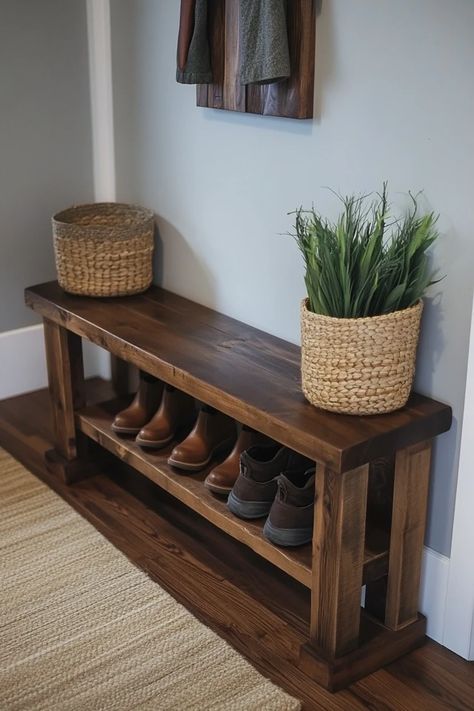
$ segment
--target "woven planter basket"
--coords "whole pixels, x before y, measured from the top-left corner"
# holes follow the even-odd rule
[[[71,207],[54,215],[52,219],[56,264],[59,284],[69,293],[100,297],[122,296],[142,292],[150,286],[152,279],[152,256],[154,244],[154,217],[152,211],[137,206],[118,203],[97,203]]]
[[[384,315],[357,319],[335,318],[316,314],[308,310],[306,298],[301,305],[302,379],[302,390],[308,401],[314,405],[333,412],[361,415],[387,413],[404,406],[409,396],[414,376],[416,353],[423,305],[422,301],[409,308]]]

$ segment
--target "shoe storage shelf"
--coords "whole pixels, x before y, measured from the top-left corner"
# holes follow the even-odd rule
[[[180,588],[165,565],[161,581],[165,588],[179,590],[179,597],[246,655],[269,663],[268,668],[287,669],[294,679],[311,679],[334,691],[386,664],[424,642],[426,619],[417,612],[428,492],[432,439],[451,427],[451,408],[413,392],[405,408],[389,415],[363,417],[335,415],[315,408],[306,402],[300,389],[300,348],[154,286],[142,296],[110,299],[93,299],[68,295],[54,282],[26,289],[26,303],[43,317],[49,380],[55,430],[55,449],[47,454],[49,467],[72,483],[91,473],[98,448],[90,439],[156,484],[165,502],[162,509],[172,511],[169,500],[179,506],[180,528],[194,529],[193,547],[200,547],[204,561],[214,554],[234,566],[242,586],[234,585],[230,598],[228,580],[212,588],[196,574],[200,605],[191,584]],[[208,470],[195,474],[178,473],[166,464],[170,449],[144,452],[132,439],[121,438],[111,430],[111,421],[125,401],[91,405],[85,402],[81,337],[107,349],[110,353],[317,462],[313,544],[287,550],[273,545],[262,536],[263,521],[245,522],[229,513],[225,501],[211,494],[202,484]],[[183,554],[176,556],[175,577],[179,575]],[[361,608],[361,594],[365,585],[365,602]]]

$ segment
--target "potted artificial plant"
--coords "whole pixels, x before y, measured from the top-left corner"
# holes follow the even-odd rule
[[[427,250],[437,237],[435,214],[418,215],[416,198],[412,196],[413,206],[402,219],[394,220],[390,216],[385,183],[382,193],[369,202],[366,196],[342,198],[343,210],[337,221],[333,224],[314,211],[296,210],[295,237],[304,258],[307,295],[301,306],[302,363],[302,389],[307,400],[316,406],[335,412],[354,414],[370,414],[390,412],[403,406],[408,399],[413,380],[424,292],[433,281],[433,274],[428,261]]]

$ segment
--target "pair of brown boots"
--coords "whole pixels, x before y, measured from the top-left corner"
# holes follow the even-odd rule
[[[137,444],[147,447],[161,448],[172,440],[178,429],[192,423],[195,415],[194,400],[178,390],[169,386],[165,386],[160,380],[141,372],[138,390],[132,402],[128,407],[117,414],[112,424],[112,429],[119,434],[130,435],[136,435]]]
[[[186,438],[174,448],[168,460],[169,464],[179,469],[193,472],[205,468],[213,458],[221,454],[230,453],[224,461],[210,471],[205,481],[205,486],[215,493],[224,495],[230,493],[239,473],[239,462],[241,452],[261,440],[261,435],[244,426],[236,440],[236,424],[232,419],[208,406],[201,406],[196,419],[196,410],[194,401],[191,397],[171,386],[166,385],[149,375],[141,372],[139,389],[130,406],[117,414],[111,428],[119,434],[136,435],[136,442],[142,447],[160,449],[174,439],[180,430],[191,425],[194,420],[194,427]]]

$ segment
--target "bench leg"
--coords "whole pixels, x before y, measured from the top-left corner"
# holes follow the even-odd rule
[[[427,508],[431,452],[431,442],[424,442],[396,452],[395,469],[388,577],[385,613],[385,624],[389,629],[397,630],[417,620],[418,611],[421,567]]]
[[[128,396],[131,391],[131,380],[133,380],[133,366],[112,354],[110,355],[111,363],[112,384],[116,394],[121,397]]]
[[[360,601],[363,573],[367,496],[369,464],[341,474],[334,472],[317,463],[316,478],[316,488],[315,519],[313,539],[313,570],[310,639],[312,644],[326,656],[332,658],[342,656],[358,646],[360,622]]]
[[[52,409],[54,440],[54,450],[47,451],[45,456],[48,468],[62,476],[67,484],[89,475],[90,467],[86,460],[86,442],[84,438],[77,437],[73,412],[85,404],[85,394],[81,338],[59,325],[44,318],[44,332],[49,388]]]

